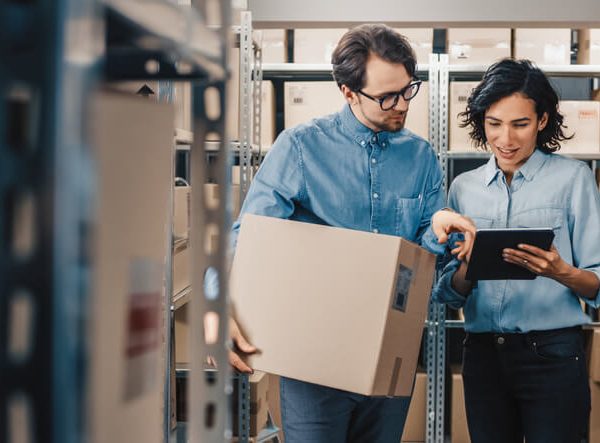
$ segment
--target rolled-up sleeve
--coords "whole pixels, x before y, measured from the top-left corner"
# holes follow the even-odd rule
[[[438,162],[433,151],[428,166],[430,172],[423,198],[423,210],[419,228],[417,235],[417,241],[422,247],[435,254],[440,255],[444,254],[446,246],[439,243],[436,236],[433,232],[431,225],[432,216],[439,210],[444,207],[444,203],[445,199],[442,172]]]
[[[581,165],[574,178],[572,197],[570,208],[569,222],[571,230],[571,236],[573,260],[573,265],[580,269],[592,272],[600,279],[600,195],[591,170],[585,165]],[[600,290],[593,299],[581,296],[582,301],[595,308],[600,307]]]

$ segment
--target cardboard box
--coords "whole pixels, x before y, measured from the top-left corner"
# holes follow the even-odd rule
[[[260,142],[262,151],[267,152],[271,147],[275,139],[275,125],[275,95],[273,83],[270,81],[263,81],[261,85],[261,131]]]
[[[397,237],[245,214],[239,236],[231,274],[230,292],[238,321],[247,338],[262,351],[251,362],[254,368],[271,373],[365,395],[388,396],[410,396],[412,389],[434,270],[435,256],[406,240]]]
[[[511,56],[511,30],[506,28],[450,28],[447,32],[447,46],[450,64],[489,65],[501,59],[506,58]]]
[[[188,82],[173,82],[173,102],[175,106],[175,128],[187,131],[192,131],[192,93],[191,84]]]
[[[600,329],[593,329],[590,339],[589,360],[589,376],[592,381],[600,383]]]
[[[396,28],[394,29],[408,39],[415,53],[418,66],[419,65],[424,65],[429,63],[429,56],[433,51],[433,28]]]
[[[589,434],[588,443],[600,443],[600,383],[590,380],[591,406],[591,411],[589,425]]]
[[[449,138],[448,145],[450,151],[461,152],[478,152],[472,145],[469,135],[469,128],[462,128],[458,125],[463,121],[457,115],[466,110],[467,101],[473,89],[477,86],[479,82],[468,81],[470,82],[450,82],[449,126]]]
[[[334,81],[317,81],[313,82],[286,82],[284,85],[284,124],[285,128],[290,128],[309,121],[314,118],[324,116],[341,110],[345,104],[346,101],[337,85]]]
[[[341,37],[346,33],[348,29],[294,29],[294,63],[331,64],[331,56]]]
[[[175,186],[174,191],[174,204],[173,227],[173,232],[175,240],[186,239],[189,237],[190,215],[191,199],[190,188],[189,186]]]
[[[514,54],[514,59],[527,59],[532,61],[539,65],[568,65],[571,61],[571,29],[554,29],[515,29]]]
[[[427,140],[429,139],[429,86],[428,82],[423,82],[420,87],[419,93],[409,103],[409,111],[407,115],[406,128]]]
[[[170,230],[172,149],[174,126],[174,111],[172,106],[126,94],[99,93],[91,103],[90,130],[93,153],[98,172],[98,186],[94,243],[90,249],[94,272],[90,311],[94,320],[89,327],[90,345],[93,352],[89,354],[88,402],[86,422],[90,425],[88,436],[91,443],[163,442],[164,375],[166,368],[164,335],[166,258],[170,251],[168,245]]]
[[[268,29],[258,30],[262,35],[262,63],[287,63],[287,51],[286,30],[282,29]]]
[[[172,262],[172,280],[173,296],[175,296],[190,286],[190,263],[191,259],[190,254],[190,244],[188,239],[182,239],[184,240],[177,241],[174,246]]]
[[[425,442],[426,430],[427,384],[427,374],[423,373],[417,373],[416,376],[414,389],[404,429],[401,440],[402,443],[418,443]]]
[[[239,129],[240,91],[239,85],[240,79],[240,52],[239,48],[230,48],[228,59],[228,67],[230,70],[230,76],[226,85],[227,92],[225,114],[227,136],[229,140],[239,140],[240,127]],[[209,88],[204,95],[207,115],[214,117],[219,117],[221,110],[219,96],[214,89]],[[218,140],[215,133],[207,133],[207,140]]]
[[[560,153],[592,153],[596,154],[600,153],[600,102],[594,101],[569,101],[563,100],[559,102],[559,109],[565,118],[563,123],[568,127],[564,132],[568,135],[575,134],[574,139],[562,141]]]
[[[451,415],[451,439],[452,443],[470,443],[470,439],[467,425],[465,404],[464,395],[464,389],[462,375],[454,373],[456,374],[452,374],[452,392]]]
[[[583,29],[579,31],[578,64],[587,64],[596,65],[600,64],[600,29]]]
[[[282,443],[284,443],[283,428],[281,415],[280,398],[280,376],[273,374],[268,374],[269,380],[269,389],[267,395],[268,410],[271,416],[272,420],[275,425],[279,430],[279,438]]]
[[[256,371],[249,376],[250,390],[250,436],[255,437],[266,426],[268,417],[268,408],[267,397],[270,387],[268,374],[260,371]],[[238,436],[238,414],[235,412],[239,410],[238,402],[237,385],[234,381],[233,408],[233,423],[232,428],[234,436]]]

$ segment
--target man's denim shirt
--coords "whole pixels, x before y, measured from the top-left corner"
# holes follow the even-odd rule
[[[241,210],[240,218],[234,223],[232,239],[234,245],[244,213],[248,213],[397,236],[416,242],[434,253],[443,253],[445,246],[439,245],[430,228],[432,214],[442,207],[445,200],[441,171],[435,154],[428,142],[405,129],[395,132],[374,132],[358,121],[347,104],[341,111],[282,132],[265,158],[252,183]]]

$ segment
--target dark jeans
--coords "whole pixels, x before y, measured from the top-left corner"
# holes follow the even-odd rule
[[[382,397],[371,397],[286,378],[281,377],[281,409],[285,443],[399,443],[402,434],[410,401],[409,397],[386,398]]]
[[[463,375],[468,426],[472,443],[522,443],[524,436],[527,443],[579,443],[585,437],[590,411],[590,395],[584,347],[584,340],[581,328],[567,328],[555,330],[517,334],[468,333],[464,343]]]

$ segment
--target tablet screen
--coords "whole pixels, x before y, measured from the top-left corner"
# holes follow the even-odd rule
[[[478,229],[466,274],[466,279],[471,281],[482,280],[519,280],[536,278],[535,274],[520,266],[505,262],[502,257],[502,251],[506,248],[518,249],[517,244],[528,244],[546,250],[550,249],[554,236],[553,230],[549,228],[505,228],[501,229]]]

